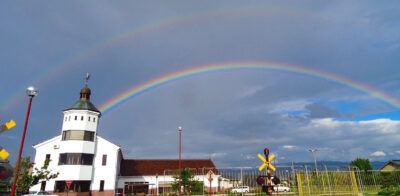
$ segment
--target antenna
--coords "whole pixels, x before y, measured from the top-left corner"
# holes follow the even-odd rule
[[[89,74],[91,73],[86,73],[86,87],[88,85],[88,81],[89,81],[91,75]]]

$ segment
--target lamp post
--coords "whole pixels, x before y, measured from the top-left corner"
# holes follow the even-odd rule
[[[178,127],[179,137],[179,186],[178,188],[179,192],[179,196],[181,196],[181,180],[182,182],[181,173],[181,165],[182,167],[181,162],[181,137],[182,127],[180,126]]]
[[[316,149],[309,149],[310,152],[312,152],[315,164],[315,169],[318,176],[317,162],[316,159],[316,153],[318,149],[314,148]]]
[[[28,107],[27,109],[24,127],[23,132],[21,139],[19,151],[16,166],[14,172],[14,174],[12,186],[10,194],[10,196],[15,196],[15,192],[17,179],[18,178],[20,161],[23,149],[26,132],[27,127],[29,118],[32,101],[33,97],[35,97],[38,93],[38,91],[32,86],[31,86],[27,88],[26,92],[29,97]]]

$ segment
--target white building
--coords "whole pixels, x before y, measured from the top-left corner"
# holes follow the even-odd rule
[[[43,190],[60,195],[67,195],[67,189],[70,196],[77,195],[113,195],[118,192],[127,194],[140,192],[147,193],[152,193],[161,192],[160,187],[164,190],[168,188],[173,180],[171,171],[178,169],[178,160],[124,160],[122,154],[120,147],[97,135],[97,129],[101,113],[90,101],[91,90],[86,86],[80,90],[80,97],[78,101],[70,107],[63,111],[63,122],[61,135],[55,137],[35,145],[33,147],[36,151],[34,162],[36,168],[41,168],[45,163],[46,158],[51,160],[48,169],[55,173],[59,172],[58,178],[47,181],[43,181],[37,185],[33,186],[29,191],[32,192]],[[205,172],[211,169],[217,174],[215,167],[211,160],[182,160],[182,168],[189,168],[196,171],[196,179],[204,182],[205,186],[209,186],[209,182],[204,176]],[[211,183],[213,190],[219,189],[218,175]],[[69,190],[67,185],[70,184]]]

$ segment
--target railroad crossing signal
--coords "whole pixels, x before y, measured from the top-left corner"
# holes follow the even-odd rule
[[[9,155],[9,153],[4,149],[0,146],[0,158],[3,160],[7,159]]]
[[[260,154],[258,154],[258,158],[264,163],[259,167],[259,171],[262,171],[265,167],[269,166],[268,167],[274,171],[276,171],[276,169],[271,163],[271,162],[274,158],[274,157],[273,153],[272,155],[268,157],[268,161]]]
[[[11,120],[7,122],[6,123],[0,126],[0,133],[1,133],[14,127],[15,125],[16,127],[16,124],[14,120]]]
[[[10,165],[8,160],[6,161],[1,161],[0,159],[0,182],[3,181],[7,181],[11,176],[12,178],[13,173],[13,169],[11,165]]]
[[[14,120],[11,120],[2,125],[0,125],[0,133],[1,133],[10,129],[16,126],[16,124]],[[9,155],[9,153],[4,149],[0,146],[0,158],[3,160],[7,159]]]

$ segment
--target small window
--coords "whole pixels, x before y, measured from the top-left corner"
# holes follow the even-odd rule
[[[102,165],[105,166],[107,162],[107,156],[105,153],[102,158]]]
[[[46,181],[42,181],[41,184],[41,188],[40,189],[41,191],[45,191],[46,183]]]
[[[65,121],[67,121],[67,117],[65,117]]]
[[[77,116],[75,116],[75,120],[77,120]]]
[[[71,120],[71,116],[69,116],[68,119],[69,122]]]
[[[104,191],[104,180],[101,180],[100,183],[100,187],[99,191],[102,192]]]
[[[90,121],[90,117],[88,117],[88,121]]]
[[[93,122],[96,122],[96,118],[93,118]]]
[[[82,117],[81,115],[81,121],[85,120],[84,119],[83,115]]]

